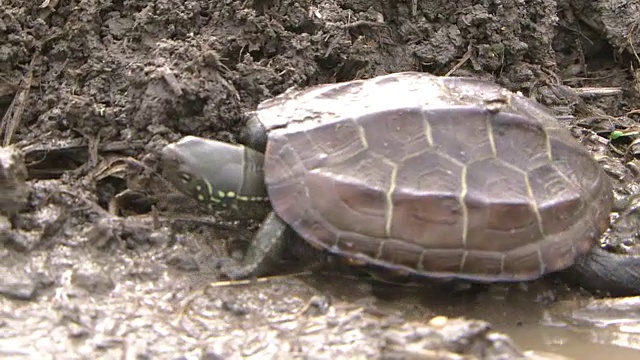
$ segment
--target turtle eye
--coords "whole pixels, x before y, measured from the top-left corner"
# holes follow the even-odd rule
[[[192,176],[187,173],[181,173],[179,176],[183,184],[187,184],[192,181]]]

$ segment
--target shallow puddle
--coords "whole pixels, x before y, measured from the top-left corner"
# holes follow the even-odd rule
[[[605,306],[589,306],[591,298],[587,295],[542,281],[523,285],[497,285],[473,292],[451,292],[447,290],[434,290],[354,284],[348,279],[332,280],[330,285],[313,282],[313,287],[322,288],[342,300],[367,302],[378,311],[385,313],[399,313],[408,320],[427,321],[434,316],[463,317],[484,320],[493,324],[495,329],[512,337],[521,349],[543,353],[553,353],[575,359],[629,359],[640,358],[640,298],[635,298],[626,306],[618,306],[617,311]],[[367,286],[376,295],[366,300],[361,300]],[[361,294],[353,289],[361,289]]]

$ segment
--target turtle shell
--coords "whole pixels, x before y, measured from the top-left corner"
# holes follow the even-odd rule
[[[303,90],[292,90],[261,104],[254,114],[267,131],[268,139],[265,155],[265,181],[270,199],[277,214],[301,236],[314,246],[355,261],[409,274],[437,278],[456,278],[478,281],[517,281],[533,279],[568,267],[580,256],[591,249],[608,226],[612,200],[612,187],[609,179],[587,150],[541,105],[492,83],[468,78],[437,77],[422,73],[399,73],[370,79],[318,86]]]

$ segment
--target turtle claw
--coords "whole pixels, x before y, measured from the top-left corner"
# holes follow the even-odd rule
[[[220,270],[223,275],[232,280],[236,280],[248,278],[255,275],[256,270],[257,266],[252,264],[248,265],[244,265],[237,261],[232,259],[224,259],[220,265]]]
[[[263,222],[259,230],[252,241],[243,259],[239,262],[232,259],[228,259],[222,260],[221,267],[222,273],[232,280],[240,279],[265,275],[281,257],[285,241],[287,226],[272,210]]]

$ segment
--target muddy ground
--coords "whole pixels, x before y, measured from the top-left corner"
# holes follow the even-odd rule
[[[635,129],[640,107],[640,58],[640,2],[636,0],[431,1],[341,0],[194,1],[68,0],[0,1],[0,140],[21,150],[27,164],[27,187],[8,182],[6,173],[20,174],[20,169],[4,169],[5,180],[0,186],[4,214],[0,215],[0,357],[5,358],[304,358],[513,358],[527,349],[549,358],[551,352],[577,358],[630,358],[640,349],[637,302],[627,298],[613,318],[590,300],[592,295],[553,280],[491,288],[478,292],[394,288],[334,274],[309,273],[302,268],[249,283],[229,283],[219,276],[215,261],[251,238],[256,223],[222,221],[207,216],[141,165],[152,167],[159,148],[189,133],[234,142],[243,124],[242,113],[291,87],[348,80],[407,70],[488,78],[549,104],[602,162],[621,194],[636,194]],[[615,143],[608,140],[614,128],[623,132]],[[614,245],[622,248],[636,241],[632,236]]]

